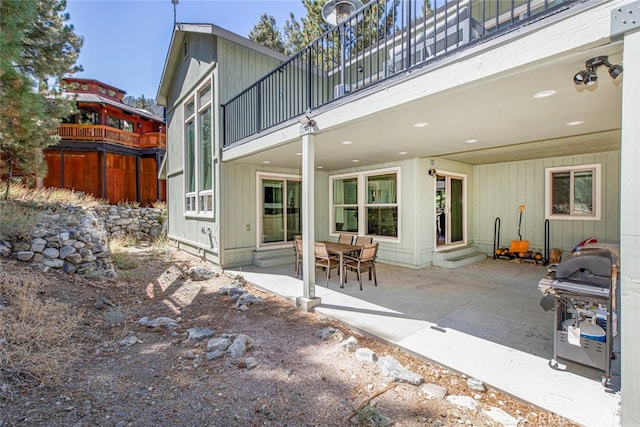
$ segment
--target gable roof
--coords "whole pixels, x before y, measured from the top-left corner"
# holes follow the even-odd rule
[[[128,112],[133,114],[137,114],[142,117],[160,122],[164,122],[163,118],[152,113],[146,110],[125,104],[123,102],[119,102],[110,98],[102,96],[98,94],[90,93],[74,93],[69,94],[75,97],[76,102],[83,102],[97,104],[106,104]]]
[[[187,33],[204,34],[208,34],[222,38],[281,61],[288,59],[286,55],[280,53],[263,46],[237,34],[215,25],[206,23],[175,23],[172,36],[164,66],[156,97],[156,101],[158,105],[166,105],[167,95],[177,67],[177,61],[181,58],[182,50],[182,44]]]

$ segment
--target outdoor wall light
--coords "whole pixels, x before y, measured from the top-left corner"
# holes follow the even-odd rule
[[[589,86],[595,84],[598,78],[596,71],[600,66],[605,65],[608,69],[610,76],[615,80],[622,72],[624,68],[620,65],[614,65],[608,62],[608,56],[599,56],[590,59],[585,62],[585,68],[574,75],[574,83],[577,85],[584,84]]]
[[[306,127],[314,127],[316,124],[315,120],[314,120],[307,115],[301,116],[298,120],[300,124]]]

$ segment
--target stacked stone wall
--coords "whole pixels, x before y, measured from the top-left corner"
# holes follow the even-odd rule
[[[166,210],[153,208],[134,208],[123,206],[99,206],[86,208],[67,205],[60,205],[42,215],[42,219],[34,228],[29,239],[15,242],[0,241],[0,256],[11,257],[23,262],[28,262],[45,271],[52,269],[60,269],[68,274],[97,275],[115,277],[116,273],[110,255],[108,244],[110,239],[123,237],[129,235],[139,240],[152,240],[162,234],[166,216]]]

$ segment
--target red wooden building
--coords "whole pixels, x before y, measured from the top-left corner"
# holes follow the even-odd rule
[[[124,91],[95,80],[74,78],[66,78],[66,92],[76,95],[78,113],[63,121],[58,128],[58,134],[61,138],[58,144],[45,148],[44,154],[48,167],[48,173],[44,180],[45,187],[57,187],[86,192],[115,204],[125,201],[136,201],[143,205],[148,205],[158,200],[166,201],[166,187],[164,179],[158,179],[158,173],[166,152],[166,133],[163,119],[148,111],[123,104]]]

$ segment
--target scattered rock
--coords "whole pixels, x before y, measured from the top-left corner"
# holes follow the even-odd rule
[[[190,340],[195,342],[199,342],[216,334],[214,331],[208,328],[195,327],[187,329],[187,335]]]
[[[393,381],[409,383],[416,386],[422,384],[425,379],[421,376],[404,368],[396,359],[391,356],[384,356],[378,360],[377,364],[382,373]]]
[[[377,362],[378,358],[374,351],[368,348],[359,348],[355,350],[355,356],[357,360],[373,363]]]
[[[118,341],[118,343],[119,345],[129,347],[137,343],[138,341],[137,337],[135,336],[128,336]]]
[[[358,341],[355,337],[351,336],[350,337],[341,343],[340,345],[342,349],[348,352],[355,352],[358,347]]]
[[[244,306],[248,306],[255,303],[261,303],[265,301],[261,297],[257,297],[250,293],[245,291],[245,292],[240,295],[237,299],[236,305],[238,309],[239,308],[244,305]]]
[[[200,267],[191,267],[188,272],[189,278],[193,281],[202,281],[210,279],[214,277],[218,277],[218,273],[212,270],[206,268]]]
[[[216,350],[209,352],[208,351],[205,355],[208,361],[209,360],[213,360],[221,357],[225,355],[225,350],[217,349]]]
[[[232,342],[232,340],[228,338],[224,338],[214,338],[208,341],[206,349],[207,352],[211,352],[220,351],[223,353],[228,349]]]
[[[252,348],[254,340],[246,335],[240,334],[235,339],[228,349],[227,352],[230,357],[234,358],[238,358],[242,356],[245,352]]]
[[[433,383],[427,383],[422,385],[420,389],[422,393],[426,395],[431,398],[442,399],[446,396],[447,392],[446,388]]]
[[[316,333],[316,336],[323,340],[326,340],[330,338],[333,338],[341,342],[344,338],[342,332],[339,330],[330,326],[325,328],[324,328]]]
[[[248,370],[252,369],[258,366],[258,363],[256,359],[252,357],[248,357],[244,359],[245,368]]]
[[[174,320],[170,318],[166,317],[158,317],[150,321],[146,316],[136,321],[139,325],[151,327],[156,328],[163,326],[171,330],[176,329],[179,327],[178,323]]]
[[[478,404],[476,400],[469,396],[455,395],[450,396],[446,396],[446,400],[451,403],[458,406],[469,409],[476,409]]]
[[[517,427],[519,424],[518,420],[507,413],[503,410],[499,408],[493,407],[488,408],[490,409],[483,409],[482,412],[490,418],[498,423],[502,426],[507,427]]]
[[[107,306],[115,307],[116,305],[108,299],[105,297],[100,297],[96,303],[94,303],[94,308],[99,309],[103,308]]]
[[[477,391],[482,391],[482,392],[486,391],[486,388],[484,384],[481,380],[474,378],[468,378],[467,381],[467,386],[471,389]]]

